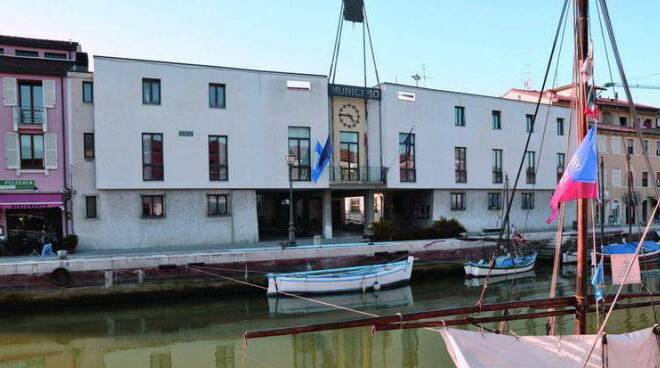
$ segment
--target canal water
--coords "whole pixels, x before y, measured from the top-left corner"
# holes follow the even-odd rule
[[[361,317],[350,312],[333,310],[327,307],[295,299],[269,299],[262,295],[256,294],[212,299],[204,301],[154,302],[144,305],[128,305],[79,309],[51,310],[45,309],[41,312],[6,312],[0,316],[0,368],[169,368],[266,367],[289,368],[316,367],[330,368],[349,367],[453,367],[438,332],[424,330],[405,330],[371,333],[368,328],[360,328],[250,340],[246,345],[242,338],[244,330],[280,327],[341,320]],[[382,315],[475,304],[481,290],[478,284],[457,275],[444,275],[415,281],[410,286],[373,293],[332,296],[322,300]],[[487,302],[546,297],[549,290],[550,268],[545,266],[512,282],[503,280],[488,287]],[[617,310],[607,331],[614,333],[652,326],[654,322],[652,308]],[[545,319],[511,322],[510,328],[518,334],[545,334]],[[559,294],[572,295],[574,288],[574,270],[564,269],[558,288]],[[660,290],[660,273],[653,271],[643,274],[651,290]],[[573,320],[568,316],[560,319],[559,325],[562,333],[571,333]],[[629,286],[627,292],[641,291],[639,286]]]

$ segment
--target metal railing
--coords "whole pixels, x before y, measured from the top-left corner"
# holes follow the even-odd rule
[[[526,183],[529,184],[536,184],[536,172],[535,168],[528,168],[526,172]]]
[[[333,166],[331,181],[335,183],[352,183],[375,184],[386,184],[387,168],[379,166],[344,167],[340,165]]]
[[[492,173],[492,182],[495,184],[499,184],[503,182],[503,171],[501,170],[493,170]]]
[[[46,115],[46,110],[41,107],[25,108],[18,106],[16,106],[13,113],[14,123],[18,125],[23,124],[35,124],[40,125],[44,124]]]

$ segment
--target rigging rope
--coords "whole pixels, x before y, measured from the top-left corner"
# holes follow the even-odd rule
[[[488,273],[487,271],[486,279],[479,298],[476,304],[478,305],[482,304],[488,285],[491,273],[495,265],[495,255],[501,243],[506,227],[509,223],[510,213],[520,177],[528,151],[533,130],[529,130],[522,156],[518,169],[507,207],[506,214],[500,230],[496,246],[491,255]],[[564,0],[564,2],[554,38],[548,62],[546,66],[543,82],[535,108],[534,114],[532,120],[532,126],[534,125],[543,97],[545,89],[559,37],[562,25],[568,4],[568,0]]]

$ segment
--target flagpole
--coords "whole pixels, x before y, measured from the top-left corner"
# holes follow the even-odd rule
[[[577,259],[576,282],[576,307],[575,330],[575,334],[586,334],[588,302],[587,295],[587,246],[586,242],[587,220],[587,199],[577,199]],[[576,45],[577,68],[581,69],[587,59],[588,51],[588,0],[575,0],[576,11],[575,28],[577,32]],[[585,114],[586,108],[586,100],[587,80],[582,80],[581,76],[578,69],[577,74],[576,102],[577,116],[577,135],[578,143],[583,140],[587,132],[587,123]]]

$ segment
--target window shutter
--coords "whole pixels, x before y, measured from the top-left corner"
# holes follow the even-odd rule
[[[5,149],[6,167],[9,169],[19,169],[19,159],[18,138],[18,134],[13,132],[5,133]]]
[[[57,136],[55,133],[45,133],[44,136],[44,167],[47,169],[57,169],[58,165],[58,161]]]
[[[20,117],[19,116],[19,109],[17,106],[13,106],[15,107],[12,107],[12,117],[13,127],[13,131],[18,131],[18,126]]]
[[[3,80],[3,104],[6,106],[17,106],[17,82],[16,78],[12,78],[5,77]]]
[[[47,120],[48,115],[48,111],[47,109],[43,109],[42,126],[42,130],[43,132],[47,132],[48,122],[48,118]]]
[[[56,99],[55,94],[55,80],[43,80],[43,106],[46,108],[54,108]]]

